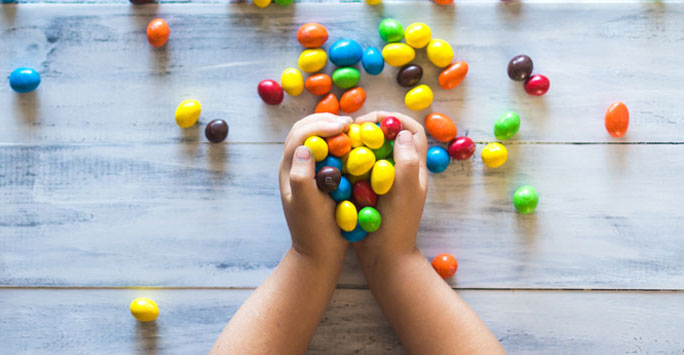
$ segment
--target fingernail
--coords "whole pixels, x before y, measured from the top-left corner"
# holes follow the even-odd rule
[[[341,116],[337,118],[343,123],[346,124],[346,123],[350,123],[352,119],[350,118],[352,117],[345,116]]]
[[[299,146],[295,151],[295,156],[298,161],[305,162],[309,160],[311,156],[311,153],[309,149],[305,146]]]
[[[409,132],[404,130],[400,132],[397,138],[398,143],[401,145],[409,145],[412,143],[413,135]]]

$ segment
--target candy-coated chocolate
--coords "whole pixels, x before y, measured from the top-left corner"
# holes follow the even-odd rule
[[[395,19],[387,18],[380,22],[378,30],[381,38],[386,42],[398,42],[402,40],[404,36],[404,30],[401,24]]]
[[[507,149],[501,143],[493,142],[486,145],[483,149],[481,153],[481,157],[485,165],[491,168],[496,168],[502,166],[506,162],[508,155]]]
[[[349,127],[347,134],[349,137],[352,145],[352,149],[363,145],[363,143],[361,139],[360,131],[361,125],[355,123],[351,123]]]
[[[149,22],[146,30],[148,42],[154,47],[161,47],[168,41],[170,33],[170,29],[166,21],[160,18],[156,18]]]
[[[324,68],[326,64],[327,60],[327,55],[325,51],[319,47],[315,49],[307,49],[302,52],[299,57],[298,62],[299,67],[303,72],[312,73],[316,72]]]
[[[336,221],[339,227],[344,231],[348,232],[352,231],[356,228],[358,219],[358,215],[357,210],[353,203],[347,200],[345,200],[337,204],[336,211]]]
[[[457,134],[457,128],[455,124],[447,115],[438,112],[435,112],[428,114],[425,120],[425,127],[428,133],[434,138],[438,141],[443,142],[448,142],[455,138]]]
[[[394,167],[395,166],[395,162],[393,158],[392,157],[388,157],[384,160],[386,160],[391,163]]]
[[[407,64],[400,69],[397,75],[396,79],[399,85],[403,87],[409,87],[413,86],[418,83],[421,79],[423,74],[423,70],[419,65],[413,64]]]
[[[376,161],[371,172],[371,176],[370,180],[373,191],[378,195],[383,195],[387,193],[391,188],[393,184],[395,177],[395,171],[394,167],[391,163],[384,159]]]
[[[605,115],[605,125],[606,129],[611,136],[618,138],[624,136],[628,129],[629,123],[629,113],[628,109],[624,103],[620,102],[616,102],[611,105],[608,109]]]
[[[325,166],[318,171],[315,176],[317,185],[319,189],[324,192],[330,192],[335,191],[338,187],[340,183],[341,179],[341,173],[337,168],[329,166]]]
[[[405,42],[410,46],[416,49],[425,47],[429,43],[432,38],[431,28],[427,25],[423,23],[413,23],[406,28],[405,33]]]
[[[378,75],[383,71],[384,67],[384,59],[381,52],[377,48],[373,47],[368,47],[364,52],[362,58],[362,65],[365,71],[369,74],[374,75]]]
[[[351,197],[351,190],[352,192],[351,184],[347,178],[342,176],[338,185],[337,189],[329,193],[336,202],[340,202],[345,200],[349,200]]]
[[[30,92],[34,90],[40,85],[41,79],[40,74],[35,70],[31,68],[25,67],[21,67],[14,70],[10,75],[9,82],[11,87],[15,92],[20,93],[26,93]]]
[[[337,98],[333,93],[330,93],[321,99],[315,108],[315,113],[326,113],[338,114],[340,110],[340,104]]]
[[[354,203],[360,208],[369,207],[375,207],[377,203],[378,195],[374,192],[370,183],[368,180],[361,180],[353,183],[352,194]]]
[[[205,135],[208,140],[214,143],[219,143],[225,140],[229,132],[229,126],[224,120],[220,119],[216,119],[211,121],[206,125],[205,130]]]
[[[377,5],[383,2],[381,1],[383,0],[366,0],[366,3],[370,5]]]
[[[349,154],[347,158],[346,164],[347,170],[351,175],[359,176],[364,174],[371,170],[371,169],[375,163],[375,156],[369,148],[365,147],[357,147],[352,150]]]
[[[538,194],[535,188],[529,185],[524,185],[516,190],[513,196],[513,202],[514,206],[519,213],[524,214],[529,214],[535,211],[539,201]]]
[[[363,50],[359,43],[353,40],[347,39],[342,39],[335,42],[329,49],[329,56],[332,63],[340,67],[351,66],[357,63],[361,60],[363,54]]]
[[[428,108],[431,104],[433,100],[433,93],[430,87],[426,85],[418,85],[406,93],[405,98],[405,103],[408,108],[412,110],[417,111],[422,110]]]
[[[476,147],[473,141],[469,137],[464,136],[458,137],[449,143],[447,151],[451,157],[455,160],[465,160],[470,158],[474,154]]]
[[[321,169],[326,166],[334,167],[341,171],[343,170],[343,164],[342,159],[339,158],[332,155],[328,155],[326,158],[319,162],[316,162],[315,167],[317,173],[320,169]]]
[[[275,3],[281,6],[287,6],[291,5],[294,1],[295,0],[273,0]]]
[[[335,85],[343,89],[347,89],[355,86],[358,84],[360,77],[360,73],[356,68],[350,67],[342,67],[337,69],[333,72],[332,79]]]
[[[384,134],[386,140],[394,140],[398,134],[403,128],[401,121],[397,118],[392,116],[388,116],[383,119],[380,124],[380,127]]]
[[[375,149],[382,147],[384,140],[384,134],[380,128],[376,123],[370,122],[365,122],[361,124],[360,133],[361,140],[368,148]]]
[[[357,176],[349,174],[347,176],[349,180],[352,185],[357,182],[360,181],[370,181],[371,171],[372,169],[362,175]]]
[[[364,231],[369,232],[375,232],[380,227],[381,223],[381,216],[379,212],[373,207],[364,207],[359,211],[358,218],[358,222],[360,226]]]
[[[450,162],[450,158],[448,153],[443,147],[439,146],[433,146],[428,149],[426,160],[428,170],[434,173],[440,173],[444,171],[448,166]]]
[[[324,45],[328,38],[328,32],[325,26],[317,23],[312,22],[301,25],[298,30],[297,35],[297,39],[302,46],[306,48],[318,48]]]
[[[130,312],[138,321],[143,322],[149,322],[153,321],[157,318],[159,313],[159,309],[157,305],[154,301],[149,298],[145,297],[140,297],[133,300],[130,305]]]
[[[310,149],[313,155],[316,162],[319,162],[325,159],[328,155],[328,146],[325,140],[318,136],[312,136],[305,139],[304,145]]]
[[[264,8],[268,6],[271,2],[271,0],[253,0],[254,5],[260,8]]]
[[[284,95],[282,87],[274,80],[267,79],[261,81],[258,85],[258,93],[264,102],[271,105],[277,105],[281,103],[283,99]]]
[[[534,96],[541,96],[545,94],[549,89],[550,85],[550,81],[546,76],[539,74],[535,74],[530,77],[524,84],[524,88],[527,93]]]
[[[357,223],[357,225],[354,230],[350,232],[344,231],[342,231],[342,235],[345,240],[352,242],[356,242],[362,240],[367,236],[368,232],[364,231]]]
[[[447,279],[453,276],[456,272],[458,267],[458,263],[456,258],[449,254],[441,254],[433,258],[432,265],[435,270],[443,279]]]
[[[283,71],[281,78],[281,84],[283,89],[288,95],[293,96],[297,96],[301,94],[304,88],[304,81],[303,77],[301,73],[298,69],[294,68],[288,68]]]
[[[306,79],[304,84],[307,91],[314,95],[324,95],[330,92],[332,88],[332,80],[329,75],[324,73],[320,73],[311,76]]]
[[[355,87],[355,88],[345,91],[340,99],[340,109],[344,112],[348,113],[352,113],[358,111],[363,105],[366,99],[366,94],[364,89],[360,87]]]
[[[459,85],[463,81],[467,74],[468,70],[468,64],[464,61],[458,61],[453,63],[443,70],[440,74],[438,78],[439,85],[445,90],[449,90],[454,88]]]
[[[341,157],[345,155],[351,151],[351,141],[347,134],[341,132],[340,134],[326,138],[329,150],[329,153],[337,157]]]
[[[520,119],[518,114],[512,111],[507,111],[500,116],[495,123],[494,128],[494,134],[498,140],[506,140],[512,138],[518,132],[520,125]]]
[[[380,148],[374,149],[372,149],[373,152],[376,158],[376,160],[383,159],[387,158],[392,152],[393,150],[393,146],[392,141],[386,140],[385,140],[383,144]]]
[[[433,0],[436,4],[441,5],[448,5],[453,4],[454,0]]]
[[[432,39],[427,46],[427,54],[428,58],[435,66],[440,67],[445,67],[449,65],[453,60],[454,54],[453,50],[449,43],[443,40],[439,39]]]
[[[190,99],[182,101],[177,108],[175,114],[175,119],[177,124],[182,128],[188,128],[194,125],[197,121],[201,113],[201,105],[199,101]]]
[[[384,59],[390,66],[399,67],[409,63],[415,58],[415,50],[411,47],[403,43],[390,43],[385,46],[382,51],[382,55]]]
[[[532,60],[529,56],[525,55],[518,55],[511,59],[508,65],[507,71],[509,78],[515,81],[523,81],[527,80],[530,76],[532,72],[533,68],[533,64]]]

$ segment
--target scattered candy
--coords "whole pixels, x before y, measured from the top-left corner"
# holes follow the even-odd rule
[[[268,6],[271,2],[271,0],[253,0],[254,5],[260,8],[264,8]]]
[[[360,77],[360,73],[356,68],[350,67],[343,67],[337,69],[333,72],[332,79],[333,83],[337,86],[343,89],[347,89],[355,86],[358,84]]]
[[[605,125],[606,129],[611,136],[618,138],[624,136],[628,129],[629,123],[629,113],[628,109],[624,103],[620,102],[616,102],[611,105],[608,109],[605,115]]]
[[[423,23],[413,23],[407,27],[404,35],[406,44],[416,49],[425,47],[430,41],[432,37],[432,33],[430,27]]]
[[[423,70],[419,65],[413,64],[409,64],[402,67],[399,71],[397,75],[397,81],[400,86],[405,87],[409,87],[413,86],[418,83],[421,79],[423,74]]]
[[[351,189],[352,191],[351,185],[349,181],[346,177],[341,177],[337,189],[329,193],[336,202],[340,202],[351,198]]]
[[[144,297],[140,297],[133,300],[130,305],[130,312],[138,321],[143,322],[149,322],[153,321],[157,318],[159,313],[159,309],[156,303],[152,300],[148,298]]]
[[[412,110],[417,111],[425,109],[431,105],[433,100],[433,93],[429,86],[425,85],[418,85],[409,91],[405,96],[405,103],[408,108]]]
[[[341,157],[345,155],[351,151],[351,141],[349,137],[344,133],[339,134],[331,137],[326,138],[330,154],[337,157]]]
[[[329,49],[329,56],[332,63],[340,67],[356,65],[361,59],[363,54],[363,49],[356,41],[348,39],[342,39],[335,42]]]
[[[441,254],[433,258],[432,265],[435,270],[443,279],[447,279],[453,276],[456,272],[458,267],[458,263],[456,258],[449,254]]]
[[[363,105],[366,99],[366,94],[363,88],[359,87],[356,87],[345,92],[340,99],[340,109],[347,113],[352,113],[358,111]]]
[[[294,0],[273,0],[275,3],[281,6],[288,6],[294,2]]]
[[[154,47],[160,47],[164,45],[168,41],[170,33],[170,29],[166,21],[160,18],[156,18],[149,22],[147,29],[147,38],[149,43]]]
[[[524,88],[527,93],[534,96],[541,96],[545,94],[549,89],[550,85],[550,81],[546,76],[539,74],[535,74],[530,77],[524,84]]]
[[[338,187],[340,183],[341,179],[341,173],[337,168],[329,166],[325,166],[319,170],[316,174],[316,182],[319,189],[324,192],[331,192],[335,191]]]
[[[330,76],[324,73],[320,73],[311,76],[306,79],[304,83],[305,88],[313,95],[324,95],[330,92],[332,88],[332,80]]]
[[[384,118],[381,122],[380,127],[384,135],[386,140],[394,140],[398,134],[403,128],[401,121],[395,117],[389,116]]]
[[[500,116],[495,123],[494,128],[494,134],[498,140],[507,140],[511,138],[518,132],[520,125],[520,119],[518,114],[512,111],[507,111]]]
[[[283,71],[281,78],[281,84],[283,89],[288,95],[293,96],[297,96],[301,94],[303,90],[304,86],[304,82],[303,77],[301,73],[298,69],[294,68],[288,68]]]
[[[41,82],[41,78],[39,73],[35,70],[31,68],[25,67],[21,67],[14,70],[10,75],[9,80],[10,86],[15,92],[20,93],[26,93],[30,92],[34,90],[39,86]]]
[[[385,140],[383,144],[380,148],[374,149],[372,149],[373,152],[376,158],[376,162],[378,160],[387,158],[392,152],[393,150],[393,141]]]
[[[321,169],[326,166],[334,167],[341,171],[343,170],[343,163],[341,159],[337,157],[332,155],[328,155],[326,158],[319,162],[316,162],[315,167],[317,172]]]
[[[458,137],[449,143],[447,150],[452,159],[457,160],[465,160],[470,158],[474,153],[476,148],[474,143],[469,137],[464,136]]]
[[[315,49],[308,49],[303,51],[300,55],[298,61],[298,66],[303,72],[312,73],[316,72],[324,68],[326,64],[327,60],[327,54],[323,49],[317,48]]]
[[[318,48],[324,45],[328,38],[328,32],[325,26],[317,23],[311,23],[302,24],[298,30],[297,35],[297,39],[302,46],[306,48]]]
[[[514,207],[522,214],[529,214],[535,211],[539,201],[537,192],[535,188],[529,185],[524,185],[517,189],[513,195],[513,199]]]
[[[369,207],[375,207],[377,203],[378,196],[373,190],[371,185],[369,181],[365,180],[361,180],[354,183],[352,193],[354,203],[360,208]]]
[[[315,109],[315,113],[327,113],[338,114],[340,110],[340,106],[339,102],[337,98],[333,93],[330,93],[320,100]]]
[[[310,149],[313,155],[316,162],[320,162],[328,156],[328,146],[325,140],[320,137],[316,136],[312,136],[305,139],[304,145]]]
[[[381,129],[377,124],[370,122],[366,122],[361,124],[360,133],[360,137],[363,144],[372,149],[377,149],[383,146],[384,140],[384,134]]]
[[[268,79],[266,80],[262,80],[258,85],[258,91],[259,95],[265,103],[272,105],[277,105],[281,103],[283,99],[284,95],[283,90],[279,84],[273,80]]]
[[[428,58],[435,66],[440,67],[445,67],[449,65],[453,60],[454,54],[453,50],[449,43],[443,40],[439,39],[432,39],[427,46],[427,54]]]
[[[448,153],[443,147],[439,146],[433,146],[428,149],[426,160],[428,170],[434,173],[440,173],[444,171],[448,166],[450,162],[450,158]]]
[[[444,114],[436,112],[428,114],[425,120],[425,127],[429,134],[438,141],[443,142],[448,142],[452,140],[456,137],[457,133],[457,128],[455,124],[449,117]]]
[[[199,101],[190,99],[182,101],[177,108],[175,114],[175,118],[178,125],[182,128],[188,128],[194,125],[197,121],[201,113],[201,105]]]
[[[220,119],[216,119],[211,121],[206,125],[205,130],[205,135],[208,140],[214,143],[220,143],[224,141],[228,134],[229,130],[228,124],[224,120]]]
[[[366,237],[368,233],[361,228],[358,224],[354,230],[350,232],[344,231],[342,231],[342,237],[351,242],[356,242],[362,240]]]
[[[382,20],[379,26],[378,30],[381,38],[386,42],[398,42],[402,40],[404,36],[404,30],[401,24],[396,20],[389,18]]]
[[[346,200],[339,203],[336,208],[336,221],[339,227],[344,231],[351,232],[356,228],[358,219],[357,209],[352,202]]]
[[[373,191],[378,195],[383,195],[387,193],[391,188],[393,184],[395,177],[395,171],[394,166],[384,159],[376,161],[371,172],[370,180]]]
[[[509,62],[507,71],[509,78],[515,81],[523,81],[527,80],[530,76],[532,72],[533,68],[533,63],[530,57],[526,55],[517,55]]]
[[[365,71],[369,74],[373,75],[377,75],[381,73],[384,68],[384,59],[381,52],[377,48],[373,47],[368,47],[364,52],[362,56],[362,65]]]
[[[375,156],[369,148],[365,147],[357,147],[352,150],[349,154],[347,158],[346,165],[346,169],[351,175],[358,176],[365,174],[371,170],[375,163]]]
[[[415,50],[411,47],[403,43],[390,43],[385,46],[382,51],[382,55],[385,61],[391,66],[400,67],[411,62],[415,57]]]
[[[363,143],[361,140],[360,129],[361,125],[354,123],[352,123],[349,127],[349,129],[347,133],[351,141],[352,147],[355,148],[363,145]]]
[[[485,165],[491,168],[496,168],[502,166],[506,162],[508,155],[507,149],[500,143],[493,142],[486,145],[483,149],[481,153],[481,157]]]
[[[453,63],[443,70],[438,77],[438,81],[440,85],[443,89],[448,90],[452,89],[459,85],[463,81],[467,74],[468,70],[468,64],[464,61],[458,61]]]
[[[359,225],[364,231],[369,232],[375,232],[380,227],[381,223],[381,216],[379,212],[373,207],[363,207],[359,212],[358,217],[358,221]]]
[[[370,5],[377,5],[381,3],[383,1],[381,0],[366,0],[366,3]]]
[[[441,5],[448,5],[452,4],[454,0],[434,0],[435,3]]]

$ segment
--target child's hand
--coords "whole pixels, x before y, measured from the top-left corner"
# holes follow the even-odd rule
[[[351,122],[351,118],[325,113],[309,115],[295,123],[286,138],[279,176],[282,203],[286,219],[291,233],[294,250],[305,256],[310,257],[316,262],[342,261],[348,247],[348,242],[342,238],[340,230],[335,221],[335,201],[327,194],[318,189],[315,180],[315,161],[311,152],[303,143],[310,136],[317,135],[324,138],[330,136],[336,135],[346,130]]]

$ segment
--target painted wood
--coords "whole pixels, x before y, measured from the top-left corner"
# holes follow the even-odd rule
[[[424,51],[419,51],[417,61],[425,66],[425,82],[435,88],[436,100],[431,109],[453,116],[461,131],[480,141],[492,140],[492,123],[501,112],[512,109],[520,113],[524,123],[516,140],[554,142],[684,142],[684,104],[679,98],[683,95],[684,35],[684,4],[659,2],[597,3],[533,3],[469,2],[445,8],[425,3],[389,3],[369,10],[364,3],[326,4],[300,4],[285,8],[274,6],[261,10],[249,4],[232,5],[212,4],[143,6],[111,5],[52,5],[46,4],[3,7],[0,71],[8,73],[21,64],[35,67],[43,74],[43,83],[34,95],[15,96],[6,85],[0,85],[0,117],[4,117],[0,143],[106,143],[177,142],[186,138],[173,121],[173,110],[182,99],[198,98],[203,104],[202,124],[219,117],[231,123],[231,142],[281,142],[292,123],[313,110],[316,100],[309,94],[287,99],[278,107],[266,107],[255,94],[257,82],[266,78],[278,79],[282,70],[295,64],[301,50],[294,36],[298,26],[307,21],[319,21],[330,29],[330,42],[345,36],[359,40],[365,46],[382,46],[376,26],[383,17],[395,17],[405,25],[418,20],[432,25],[434,36],[447,39],[455,46],[456,58],[470,62],[470,73],[462,86],[450,92],[436,88],[437,69],[425,61]],[[388,68],[378,77],[363,75],[361,85],[368,90],[368,100],[361,113],[378,109],[407,111],[402,103],[405,90],[394,83],[395,68]],[[505,73],[508,60],[523,51],[535,59],[535,71],[551,78],[551,91],[542,98],[525,95],[520,84],[509,80]],[[630,131],[624,139],[616,140],[606,134],[602,118],[611,101],[624,100],[632,112]],[[147,22],[157,15],[166,18],[172,26],[171,40],[165,49],[153,50],[146,42],[144,31]],[[428,111],[413,114],[421,120]]]

